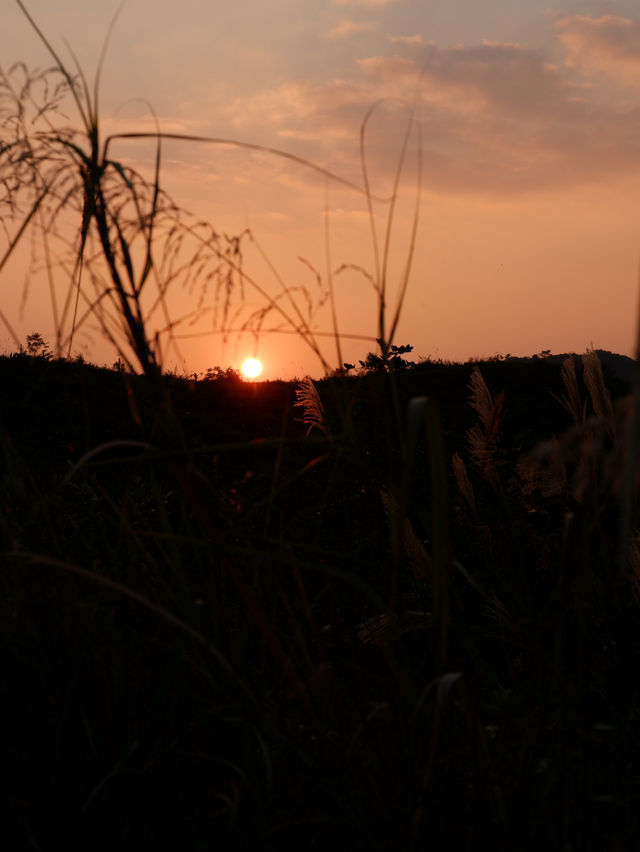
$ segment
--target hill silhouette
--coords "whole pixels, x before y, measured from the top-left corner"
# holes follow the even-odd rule
[[[0,357],[1,414],[7,435],[34,462],[71,460],[105,441],[146,437],[155,417],[143,378],[83,362],[16,355]],[[469,403],[469,378],[474,367],[480,369],[490,390],[504,393],[506,411],[502,429],[513,445],[525,448],[570,426],[570,419],[555,398],[564,392],[559,369],[569,354],[540,357],[475,360],[461,363],[421,361],[414,369],[393,375],[402,410],[413,396],[427,395],[437,402],[445,431],[454,442],[460,439],[475,417]],[[282,434],[283,415],[291,434],[299,437],[304,430],[296,424],[295,381],[247,382],[230,378],[199,380],[171,375],[164,379],[186,434],[199,442],[277,437]],[[332,418],[332,397],[345,385],[353,396],[354,419],[364,440],[373,439],[387,406],[391,380],[387,374],[363,375],[323,379],[316,383]],[[606,383],[613,398],[620,398],[630,391],[633,362],[629,357],[598,350]],[[581,375],[580,356],[574,355],[577,371]],[[143,418],[145,428],[135,420]]]

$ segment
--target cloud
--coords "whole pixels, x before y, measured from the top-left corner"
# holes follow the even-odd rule
[[[325,38],[330,39],[336,39],[348,37],[356,33],[370,32],[376,29],[378,25],[373,22],[359,22],[344,18],[341,22],[326,33]]]
[[[626,53],[602,52],[614,37],[622,39],[618,19],[574,18],[555,22],[551,32],[563,35],[537,51],[521,44],[492,42],[446,47],[429,46],[429,62],[425,65],[425,48],[417,39],[396,37],[390,54],[369,55],[357,60],[338,77],[323,79],[296,79],[232,98],[220,93],[211,111],[221,132],[269,145],[286,148],[355,182],[360,182],[359,137],[362,120],[374,103],[378,104],[367,125],[366,145],[367,161],[378,182],[386,187],[391,180],[414,92],[418,84],[425,188],[436,193],[499,196],[539,192],[604,181],[613,176],[640,173],[640,109],[627,95],[612,96],[609,76],[587,79],[576,63],[576,32],[591,51],[599,46],[600,67],[616,68],[625,56],[625,69],[633,64],[636,23],[624,24]],[[281,160],[269,168],[272,175],[291,173],[290,163]],[[412,140],[408,158],[409,180],[415,164],[416,138]],[[311,174],[296,170],[297,179],[318,181]]]
[[[342,78],[331,78],[318,82],[302,79],[284,83],[248,96],[240,96],[221,104],[222,114],[234,129],[245,129],[258,127],[269,128],[278,135],[301,136],[315,133],[316,138],[323,133],[330,133],[337,129],[339,122],[338,115],[346,108],[362,104],[365,95],[355,83]]]
[[[581,15],[561,17],[555,20],[554,25],[557,37],[566,51],[566,67],[587,73],[595,71],[610,75],[623,82],[636,83],[640,80],[640,22],[613,15],[607,15],[596,18]]]
[[[515,44],[485,42],[479,45],[461,46],[438,50],[424,71],[422,93],[427,182],[446,191],[474,191],[505,193],[531,191],[571,183],[597,180],[613,172],[640,171],[640,109],[630,108],[628,102],[609,98],[595,86],[574,77],[571,66],[553,64],[548,54]],[[360,68],[372,77],[378,90],[384,88],[388,94],[405,92],[420,71],[417,61],[401,55],[370,57],[359,62]]]
[[[421,34],[418,33],[410,36],[396,36],[390,35],[389,40],[393,43],[411,45],[423,45],[424,43],[423,39]]]

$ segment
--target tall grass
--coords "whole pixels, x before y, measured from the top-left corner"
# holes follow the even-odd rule
[[[100,125],[99,98],[102,69],[115,17],[100,55],[93,85],[89,83],[72,52],[75,69],[68,68],[21,1],[16,1],[55,63],[48,71],[31,73],[21,63],[1,74],[2,120],[7,138],[2,150],[3,200],[3,223],[16,223],[0,262],[1,271],[28,228],[37,228],[49,279],[52,314],[56,329],[56,352],[70,354],[75,332],[92,316],[129,366],[132,362],[147,375],[157,369],[162,356],[161,339],[177,348],[176,330],[203,311],[204,292],[213,291],[212,315],[216,329],[227,335],[249,290],[263,302],[243,320],[240,330],[261,334],[266,319],[271,316],[306,342],[326,370],[330,370],[313,327],[315,312],[327,299],[331,306],[332,330],[340,369],[342,360],[331,263],[317,300],[304,288],[289,286],[274,271],[280,292],[271,293],[242,267],[242,244],[256,239],[248,230],[234,237],[221,236],[210,225],[190,219],[161,189],[162,144],[168,140],[197,144],[233,146],[283,158],[363,196],[368,206],[375,261],[379,322],[378,337],[384,339],[384,357],[396,330],[408,282],[418,219],[420,177],[411,238],[390,329],[385,324],[388,296],[389,248],[400,181],[409,141],[413,132],[415,106],[411,108],[388,208],[383,256],[380,260],[373,204],[382,200],[371,191],[365,156],[366,126],[372,111],[364,119],[361,131],[362,188],[292,153],[238,140],[166,133],[159,126],[154,133],[119,133],[105,137]],[[153,141],[156,147],[152,178],[147,179],[112,156],[113,143]],[[181,281],[184,287],[199,295],[194,313],[184,317],[170,316],[167,293]],[[55,263],[52,242],[68,239],[58,226],[63,214],[72,211],[82,222],[66,256]],[[78,129],[63,122],[62,104],[71,99],[81,122]],[[54,280],[58,262],[70,283],[60,306]],[[329,216],[326,212],[327,257],[330,262]],[[6,315],[0,317],[17,344],[17,338]]]

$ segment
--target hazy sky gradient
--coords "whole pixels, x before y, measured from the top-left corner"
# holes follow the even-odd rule
[[[374,192],[389,193],[409,104],[418,85],[424,168],[422,209],[410,286],[396,342],[413,344],[417,355],[457,359],[503,353],[582,351],[589,345],[629,353],[634,345],[640,209],[640,15],[636,0],[624,2],[541,2],[537,0],[280,0],[219,3],[208,0],[127,0],[116,25],[104,70],[102,112],[107,130],[153,127],[147,109],[135,97],[151,103],[165,131],[225,137],[286,149],[361,185],[358,132],[365,113],[379,98],[388,98],[371,119],[367,150]],[[317,175],[283,160],[221,147],[166,144],[164,178],[175,199],[230,234],[249,226],[287,285],[315,286],[313,274],[297,257],[302,256],[324,275],[327,267],[324,237],[325,182]],[[90,74],[117,3],[88,4],[85,0],[32,0],[26,5],[63,57],[65,37]],[[364,198],[332,184],[329,191],[331,268],[357,263],[374,272]],[[336,278],[340,330],[375,336],[375,293],[363,275],[349,270]],[[5,68],[18,59],[42,67],[50,62],[16,4],[4,0],[0,12],[0,60]],[[292,335],[265,335],[257,345],[267,378],[319,373],[319,364]],[[235,365],[254,348],[249,340],[211,336],[182,343],[188,369]],[[403,273],[415,185],[415,139],[411,144],[392,252],[390,280],[394,288]],[[33,291],[20,329],[44,328],[44,311]],[[118,155],[143,166],[153,153],[150,145],[120,143]],[[265,263],[251,251],[246,261],[261,283],[277,286]],[[371,344],[345,343],[345,358],[364,358]],[[5,275],[0,301],[16,307]],[[319,329],[331,330],[327,309],[318,318]],[[326,353],[335,365],[336,356],[328,340]],[[101,352],[99,335],[93,334],[93,348]]]

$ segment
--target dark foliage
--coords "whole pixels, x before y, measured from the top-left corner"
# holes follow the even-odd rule
[[[0,359],[2,459],[0,519],[3,674],[1,696],[3,833],[11,849],[95,849],[326,848],[329,844],[357,849],[632,849],[638,838],[637,809],[640,775],[638,740],[638,570],[619,562],[620,503],[612,426],[591,416],[580,429],[558,401],[565,393],[558,360],[546,357],[463,364],[424,363],[407,370],[332,377],[316,383],[331,430],[309,435],[296,410],[294,382],[243,383],[232,371],[215,370],[203,380],[166,376],[163,411],[141,376],[24,353]],[[438,410],[411,454],[411,401],[428,395]],[[627,381],[604,366],[622,434]],[[469,403],[476,368],[487,385],[485,417]],[[578,363],[579,392],[589,400]]]

